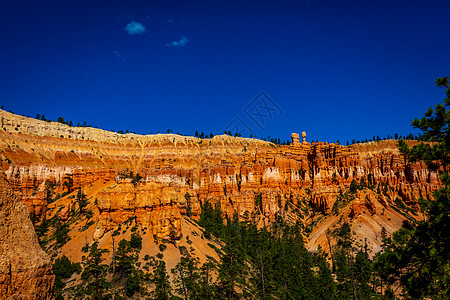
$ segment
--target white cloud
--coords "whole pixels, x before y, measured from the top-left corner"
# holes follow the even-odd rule
[[[185,47],[189,42],[189,41],[186,36],[183,35],[180,40],[176,41],[172,41],[171,43],[167,43],[166,46],[169,47]]]
[[[118,50],[114,50],[113,53],[117,58],[124,62],[128,61],[127,60],[126,58],[122,56],[120,52]]]
[[[125,30],[131,35],[140,35],[144,33],[145,33],[146,29],[144,25],[141,23],[133,21],[131,21],[126,25]]]
[[[177,24],[183,23],[187,23],[188,21],[185,19],[177,19],[179,20],[172,18],[170,18],[166,20],[166,23]]]

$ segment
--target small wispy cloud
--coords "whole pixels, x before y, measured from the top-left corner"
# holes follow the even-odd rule
[[[124,56],[121,55],[120,51],[116,50],[114,50],[113,53],[117,58],[124,62],[128,61],[127,60]]]
[[[131,21],[126,25],[125,30],[131,35],[140,35],[144,34],[146,30],[145,26],[141,23],[133,21]]]
[[[171,43],[167,43],[166,46],[169,47],[184,47],[190,42],[187,37],[183,35],[180,40],[176,41],[172,41]]]
[[[178,20],[171,17],[172,18],[167,19],[166,22],[167,23],[176,24],[185,23],[189,22],[185,19],[178,19]]]

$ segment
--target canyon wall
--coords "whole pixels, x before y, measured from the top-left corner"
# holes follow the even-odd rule
[[[52,196],[80,189],[97,181],[116,181],[115,185],[99,192],[97,196],[97,204],[100,214],[95,235],[99,239],[107,230],[112,230],[130,217],[134,217],[141,226],[149,228],[160,238],[179,235],[180,217],[189,212],[195,219],[199,216],[201,204],[207,201],[220,204],[225,215],[231,217],[237,212],[242,219],[250,218],[254,213],[264,216],[265,222],[274,221],[276,213],[284,213],[301,202],[307,202],[326,215],[331,212],[338,195],[349,188],[353,180],[379,190],[379,200],[388,207],[399,198],[412,209],[417,210],[419,197],[431,199],[433,191],[441,185],[437,173],[429,171],[423,163],[410,164],[405,161],[392,140],[345,146],[320,142],[309,144],[304,135],[292,134],[292,144],[288,146],[279,146],[260,140],[222,135],[207,139],[168,134],[147,135],[119,134],[94,128],[79,128],[53,122],[46,122],[23,117],[0,111],[0,148],[3,168],[14,190],[20,194],[24,202],[35,215],[45,212],[51,185],[56,184]],[[363,200],[359,199],[356,203],[351,217],[355,217],[367,208],[371,212],[369,197],[361,194]],[[133,182],[124,171],[143,176],[140,181]]]
[[[50,259],[41,248],[38,242],[34,227],[29,217],[28,209],[26,207],[14,193],[7,180],[4,172],[0,170],[0,278],[0,299],[52,299],[54,279]]]

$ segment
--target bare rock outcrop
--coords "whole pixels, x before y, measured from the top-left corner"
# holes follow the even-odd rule
[[[298,203],[308,203],[326,216],[330,215],[339,195],[349,189],[352,183],[371,189],[377,196],[360,193],[355,196],[352,215],[356,218],[362,213],[375,217],[383,213],[383,209],[376,209],[374,202],[388,209],[399,197],[409,208],[418,211],[418,198],[432,199],[432,194],[441,184],[437,172],[430,171],[424,163],[407,163],[396,147],[396,141],[390,140],[344,146],[337,143],[317,142],[307,142],[305,132],[291,134],[292,145],[279,145],[255,139],[221,135],[206,139],[169,134],[144,135],[115,133],[93,128],[77,128],[54,122],[47,122],[19,116],[0,110],[0,149],[1,167],[5,171],[14,191],[18,193],[31,212],[38,216],[46,211],[47,199],[88,186],[99,180],[116,184],[115,188],[99,191],[97,208],[100,213],[95,234],[97,238],[132,217],[143,227],[150,228],[159,237],[178,234],[180,215],[188,213],[184,194],[189,193],[191,200],[189,211],[194,218],[200,214],[200,203],[210,202],[219,203],[224,214],[231,219],[236,212],[242,220],[256,212],[270,222],[280,213],[285,213],[288,207],[295,208]],[[123,174],[140,174],[144,178],[135,186],[130,182],[124,181]],[[68,205],[60,212],[60,219],[65,220],[68,216]],[[48,192],[51,181],[57,187],[48,198]],[[411,145],[417,142],[407,141]]]
[[[0,299],[53,299],[52,293],[54,282],[54,277],[49,258],[39,245],[33,225],[29,217],[28,209],[13,192],[12,188],[9,184],[3,171],[0,174],[0,283]]]
[[[179,238],[181,233],[181,211],[186,214],[187,209],[195,217],[199,215],[200,211],[200,207],[194,193],[190,193],[186,187],[180,187],[157,182],[148,182],[140,183],[135,187],[130,179],[126,179],[107,189],[102,190],[97,194],[98,208],[100,213],[94,238],[98,240],[106,231],[114,229],[120,224],[125,222],[130,218],[134,218],[139,226],[150,229],[152,233],[160,239],[168,238],[175,239]],[[190,195],[187,198],[186,193]]]

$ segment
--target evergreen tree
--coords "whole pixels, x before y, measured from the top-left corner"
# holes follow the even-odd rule
[[[186,214],[190,219],[192,215],[192,213],[191,209],[192,211],[191,203],[190,198],[191,200],[191,194],[190,196],[189,192],[186,192],[184,196],[185,196],[186,204]]]
[[[80,215],[81,214],[83,213],[83,209],[87,206],[87,201],[86,194],[84,194],[80,188],[78,191],[76,199],[78,203],[79,211]]]
[[[58,117],[57,122],[61,123],[62,124],[66,124],[66,122],[63,117]]]
[[[199,297],[201,287],[199,282],[201,277],[199,273],[198,264],[198,258],[194,258],[188,253],[181,257],[180,262],[171,271],[174,275],[175,291],[185,299],[198,299]]]
[[[57,221],[56,226],[55,234],[54,235],[58,246],[62,246],[63,245],[70,240],[70,236],[68,235],[69,231],[69,227],[67,223],[62,223],[59,221]]]
[[[81,275],[82,280],[87,284],[85,294],[92,295],[92,299],[105,299],[105,292],[109,284],[106,280],[105,277],[108,267],[108,265],[101,263],[105,260],[102,254],[110,251],[106,249],[98,249],[98,242],[96,242],[91,246],[89,254],[85,263],[84,264],[84,269]]]
[[[353,244],[350,225],[348,223],[344,223],[335,233],[337,240],[337,244],[335,248],[334,259],[336,270],[336,277],[338,286],[338,290],[340,298],[344,299],[351,298],[355,299],[357,294],[357,289],[355,279],[354,263],[354,259],[352,253],[353,249],[352,244]]]
[[[397,273],[404,290],[409,297],[416,299],[426,298],[441,299],[446,299],[450,298],[450,202],[450,178],[447,168],[450,157],[450,114],[448,110],[450,103],[450,94],[449,77],[436,79],[436,85],[445,89],[446,97],[443,104],[438,104],[434,108],[429,108],[421,119],[413,119],[412,126],[424,132],[422,138],[426,141],[433,141],[433,144],[422,142],[415,146],[409,148],[403,140],[398,143],[400,151],[412,162],[419,160],[426,162],[431,170],[439,171],[443,187],[434,192],[434,200],[426,204],[425,211],[427,219],[416,224],[405,223],[402,229],[394,235],[392,241],[387,247],[386,251],[379,260],[384,260],[393,265],[402,272]]]
[[[353,268],[354,270],[356,285],[357,285],[356,289],[357,299],[370,299],[373,294],[371,284],[372,274],[373,270],[372,263],[367,252],[360,249],[356,254]]]
[[[198,299],[216,299],[216,289],[214,284],[212,280],[212,275],[217,266],[216,266],[215,262],[213,262],[208,256],[208,260],[201,266],[200,271],[200,275],[198,293]]]
[[[218,274],[220,295],[226,299],[239,299],[242,295],[237,291],[237,287],[241,289],[245,283],[244,278],[246,274],[245,259],[244,251],[242,247],[240,236],[240,225],[236,214],[232,221],[227,219],[227,225],[225,228],[225,245],[222,249],[223,253],[219,267]]]
[[[316,296],[317,299],[338,299],[337,294],[337,287],[333,277],[331,269],[326,257],[325,253],[322,251],[318,251],[315,258],[316,262],[316,266],[319,270],[317,276],[317,282],[315,286]]]
[[[115,270],[115,275],[120,278],[125,278],[131,274],[134,268],[134,265],[137,261],[138,257],[135,252],[131,246],[130,241],[123,239],[119,242],[116,253],[115,260],[116,265]]]
[[[166,265],[164,261],[158,260],[153,272],[153,275],[151,279],[151,283],[155,284],[155,289],[152,293],[152,299],[157,300],[169,300],[172,296],[171,292],[171,288],[169,280],[169,276],[166,271]]]
[[[114,254],[113,267],[114,275],[117,280],[125,279],[125,292],[127,296],[131,297],[135,293],[141,290],[141,285],[143,277],[143,272],[136,268],[136,264],[138,261],[139,253],[142,248],[142,238],[135,231],[131,236],[129,241],[125,239],[123,239],[119,242],[118,247]]]
[[[62,292],[65,286],[63,280],[71,277],[73,273],[78,272],[76,273],[81,273],[81,267],[80,263],[73,263],[69,260],[67,256],[64,255],[56,259],[52,266],[53,272],[55,276],[55,281],[54,292],[57,297],[62,297]]]
[[[220,206],[220,202],[218,202],[213,206],[210,202],[206,202],[203,204],[201,204],[201,213],[199,223],[200,227],[201,225],[205,230],[205,238],[209,238],[211,234],[212,234],[218,237],[222,236],[223,222],[222,212]]]

